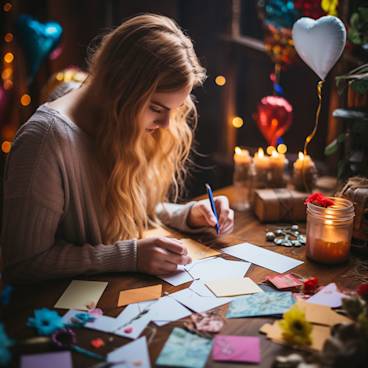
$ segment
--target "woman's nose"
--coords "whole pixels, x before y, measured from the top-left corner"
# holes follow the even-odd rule
[[[158,124],[161,128],[168,128],[170,121],[170,112],[165,113],[157,122]]]

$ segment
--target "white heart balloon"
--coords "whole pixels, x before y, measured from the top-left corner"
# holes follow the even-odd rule
[[[344,49],[346,41],[346,30],[344,24],[339,18],[332,16],[325,16],[316,20],[306,17],[300,18],[294,25],[292,31],[292,36],[296,50],[299,55],[308,66],[323,80],[335,64],[341,55]]]

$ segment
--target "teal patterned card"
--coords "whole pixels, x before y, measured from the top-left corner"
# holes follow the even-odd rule
[[[295,302],[291,292],[264,292],[240,297],[231,302],[226,317],[229,318],[251,317],[262,316],[281,315],[291,307]]]
[[[212,340],[204,338],[192,333],[190,333],[180,328],[174,328],[159,356],[156,362],[157,365],[177,367],[197,368],[201,368],[205,366],[207,359],[212,347]]]

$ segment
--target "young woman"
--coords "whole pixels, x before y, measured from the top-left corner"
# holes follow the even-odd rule
[[[199,63],[190,40],[171,19],[162,16],[147,14],[129,19],[105,36],[90,60],[89,78],[81,87],[50,103],[42,105],[18,132],[7,163],[4,180],[4,206],[1,243],[3,252],[5,278],[12,282],[29,282],[59,277],[71,277],[78,274],[127,271],[137,271],[152,274],[165,274],[176,270],[177,266],[191,261],[185,248],[179,240],[163,237],[142,239],[143,231],[150,226],[162,223],[185,232],[196,232],[215,225],[216,221],[207,200],[178,205],[166,203],[170,197],[176,199],[185,175],[185,166],[191,146],[196,118],[196,110],[190,95],[193,88],[202,84],[205,78],[205,71]],[[233,213],[225,196],[215,198],[222,235],[233,229]]]

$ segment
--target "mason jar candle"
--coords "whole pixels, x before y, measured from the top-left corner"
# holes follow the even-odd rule
[[[353,202],[343,198],[334,197],[330,198],[335,203],[329,207],[325,207],[319,206],[313,203],[307,203],[307,220],[306,247],[307,257],[315,261],[328,264],[334,264],[341,263],[347,260],[349,256],[353,226],[354,210]]]

